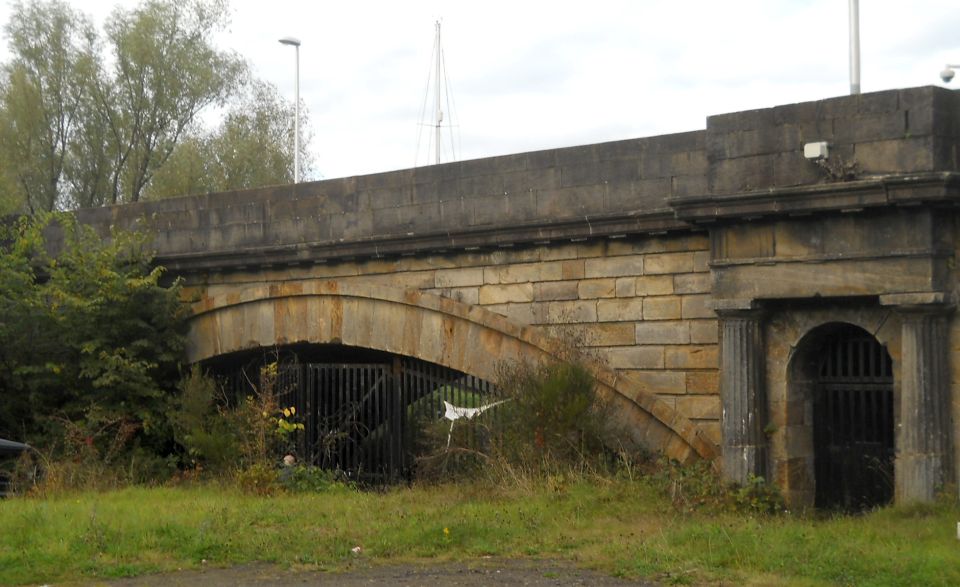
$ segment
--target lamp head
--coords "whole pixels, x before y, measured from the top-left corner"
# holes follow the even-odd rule
[[[299,39],[292,37],[285,37],[278,40],[282,44],[298,47],[300,46],[301,42]]]
[[[947,66],[941,71],[940,76],[944,83],[949,83],[954,77],[956,72],[952,68],[951,66]]]

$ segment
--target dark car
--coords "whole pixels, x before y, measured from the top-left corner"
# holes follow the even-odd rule
[[[29,445],[23,443],[2,439],[0,439],[0,497],[6,496],[9,483],[9,472],[6,466],[7,462],[12,462],[24,452],[30,449]]]

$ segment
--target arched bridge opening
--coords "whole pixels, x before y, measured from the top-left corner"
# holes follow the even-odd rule
[[[360,348],[411,358],[483,380],[494,381],[499,365],[518,363],[540,364],[562,361],[570,344],[531,326],[519,324],[480,307],[421,292],[367,283],[308,280],[241,287],[214,297],[206,297],[195,304],[188,339],[188,356],[191,362],[201,362],[238,352],[300,344]],[[612,426],[620,431],[619,445],[659,452],[682,463],[700,458],[715,459],[719,453],[717,446],[703,430],[631,378],[592,358],[583,359],[594,378],[598,393],[615,405]]]
[[[280,409],[292,409],[290,421],[302,425],[304,429],[295,431],[289,450],[297,461],[337,472],[352,480],[367,484],[386,484],[411,479],[418,458],[432,448],[426,438],[428,429],[435,430],[449,424],[451,431],[459,416],[473,413],[492,402],[494,386],[487,380],[427,361],[386,352],[348,346],[299,344],[233,353],[206,361],[205,368],[215,376],[228,398],[235,403],[252,394],[270,394]],[[470,448],[479,448],[486,438],[481,428],[461,424],[458,441]],[[484,417],[495,417],[494,411]]]

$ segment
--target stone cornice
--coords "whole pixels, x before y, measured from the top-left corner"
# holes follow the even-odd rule
[[[483,229],[472,228],[347,241],[286,244],[269,247],[236,248],[226,251],[208,251],[201,248],[195,253],[158,255],[156,261],[175,273],[183,272],[239,269],[257,266],[276,266],[347,261],[421,254],[436,254],[560,242],[575,242],[598,238],[617,238],[638,234],[658,234],[670,231],[689,230],[691,225],[677,219],[671,211],[662,210],[653,212],[589,216],[569,220],[502,226]]]
[[[724,220],[739,220],[773,216],[803,215],[826,212],[854,212],[869,208],[943,203],[960,204],[960,172],[932,172],[912,174],[878,176],[852,181],[781,188],[727,195],[709,195],[672,199],[670,203],[678,219],[695,224],[704,224]]]

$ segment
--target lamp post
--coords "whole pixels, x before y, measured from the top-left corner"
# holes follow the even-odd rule
[[[281,44],[293,46],[295,49],[296,69],[295,88],[295,134],[294,141],[295,145],[294,162],[295,166],[294,171],[294,184],[299,183],[300,176],[299,171],[299,110],[299,49],[301,43],[299,39],[292,37],[285,37],[278,40]]]
[[[941,71],[940,76],[944,83],[949,83],[954,77],[956,73],[955,68],[960,68],[960,64],[946,64],[944,70]]]

